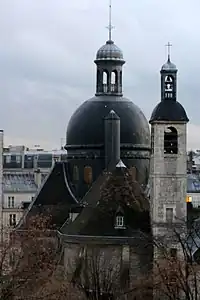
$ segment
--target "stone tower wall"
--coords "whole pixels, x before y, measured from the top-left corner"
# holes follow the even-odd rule
[[[151,125],[153,129],[152,131],[154,136],[152,137],[153,141],[153,148],[151,158],[151,173],[150,177],[151,185],[151,217],[153,223],[161,223],[165,222],[165,211],[167,207],[174,207],[175,219],[177,219],[173,221],[184,220],[186,217],[186,201],[187,189],[186,185],[187,181],[187,174],[186,170],[187,166],[186,141],[186,124],[178,124],[169,122],[168,124],[164,123],[159,123]],[[177,130],[178,136],[178,154],[164,154],[164,131],[169,127],[173,127]]]

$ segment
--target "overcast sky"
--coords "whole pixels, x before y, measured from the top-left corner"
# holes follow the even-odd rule
[[[36,144],[50,148],[58,148],[64,139],[67,126],[70,117],[76,108],[85,100],[93,95],[95,91],[95,66],[93,62],[97,49],[107,40],[108,6],[108,0],[0,0],[0,99],[2,106],[0,113],[0,128],[5,130],[5,144],[25,144],[30,146]],[[165,44],[169,41],[173,44],[172,51],[172,61],[178,66],[178,98],[185,108],[190,119],[188,134],[188,148],[200,148],[200,37],[199,33],[200,23],[199,13],[200,9],[200,0],[142,0],[138,1],[128,0],[113,0],[113,38],[116,44],[123,50],[126,63],[124,67],[124,94],[140,107],[148,119],[156,104],[160,101],[160,68],[166,59],[166,49]]]

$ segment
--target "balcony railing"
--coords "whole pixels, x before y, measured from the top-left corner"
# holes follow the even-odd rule
[[[122,89],[121,86],[115,85],[117,84],[113,84],[107,85],[109,84],[103,84],[101,87],[101,85],[97,87],[97,91],[99,92],[106,93],[120,93]]]

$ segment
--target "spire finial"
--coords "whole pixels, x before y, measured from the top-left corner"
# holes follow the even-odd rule
[[[111,1],[113,0],[109,0],[109,23],[107,27],[109,31],[109,41],[111,41],[112,35],[112,30],[114,27],[112,25],[112,2]]]
[[[168,61],[170,61],[170,47],[172,47],[172,43],[171,45],[169,41],[166,46],[165,44],[166,48],[167,46],[168,56]]]

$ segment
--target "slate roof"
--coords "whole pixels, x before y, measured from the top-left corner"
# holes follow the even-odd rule
[[[73,223],[68,224],[68,222],[65,222],[61,229],[60,228],[61,233],[74,234],[81,234],[82,228],[89,222],[92,215],[94,215],[95,209],[95,207],[97,203],[100,198],[100,188],[106,178],[106,174],[101,174],[98,178],[93,184],[92,186],[84,197],[83,202],[86,203],[85,206],[81,212],[77,217]]]
[[[97,52],[96,57],[96,61],[100,60],[115,60],[124,62],[123,59],[123,53],[121,49],[115,45],[113,41],[109,40],[108,40],[105,45],[102,46]]]
[[[156,121],[171,121],[184,122],[188,122],[189,120],[187,116],[186,112],[184,108],[178,101],[170,100],[164,100],[166,101],[161,101],[161,102],[157,104],[153,111],[149,122],[150,124]]]
[[[134,235],[138,231],[148,231],[150,227],[149,210],[149,203],[139,184],[135,181],[131,183],[126,184],[128,170],[123,168],[118,168],[110,174],[103,174],[95,181],[83,200],[86,204],[81,212],[73,222],[69,224],[66,222],[60,229],[61,233],[68,235],[100,236],[124,236],[129,237]],[[125,229],[115,229],[115,214],[119,206],[121,206],[124,212],[125,223],[126,227]],[[110,198],[106,196],[106,186],[103,185],[107,183],[107,187],[110,188],[112,183],[108,180],[113,177],[119,179],[120,179],[121,188],[120,195],[117,190],[112,193],[110,189],[111,194]],[[128,191],[127,198],[126,195],[127,190]],[[118,189],[117,183],[115,182],[115,183]]]
[[[23,226],[25,220],[29,217],[38,213],[47,214],[52,214],[52,221],[55,226],[59,228],[65,222],[68,217],[69,209],[79,209],[80,205],[74,196],[69,185],[68,181],[67,166],[67,162],[56,162],[49,174],[44,181],[41,187],[36,194],[35,198],[30,205],[26,213],[23,217],[19,223],[18,228]]]
[[[34,174],[30,173],[9,172],[8,172],[7,172],[3,174],[3,192],[33,192],[33,193],[37,191],[37,186],[34,179]]]
[[[191,173],[193,174],[187,174],[187,192],[190,193],[200,193],[200,179],[198,175]]]
[[[196,218],[193,222],[192,225],[191,230],[188,231],[188,236],[186,242],[186,246],[185,246],[188,252],[190,258],[191,256],[196,262],[200,263],[199,251],[200,247],[200,218]]]

